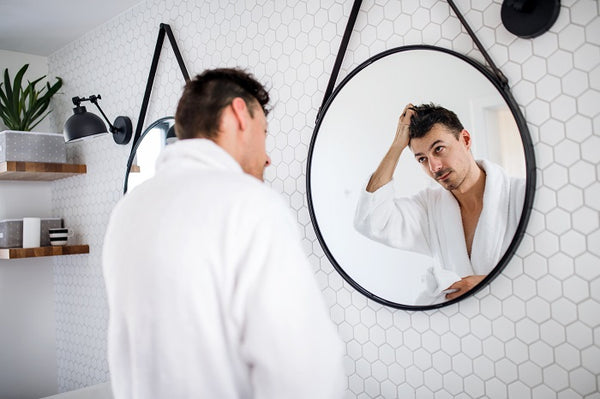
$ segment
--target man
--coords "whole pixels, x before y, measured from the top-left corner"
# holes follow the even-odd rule
[[[187,84],[177,107],[175,128],[179,141],[167,147],[158,159],[156,176],[129,192],[114,209],[106,233],[103,254],[103,265],[110,311],[108,347],[112,386],[115,398],[334,398],[343,395],[344,382],[341,345],[299,242],[295,222],[279,195],[262,183],[264,169],[271,163],[265,151],[267,90],[250,75],[238,69],[217,69],[206,71]]]
[[[476,161],[471,152],[472,140],[454,112],[432,104],[416,106],[408,103],[400,117],[395,136],[391,146],[371,178],[359,202],[355,220],[356,229],[366,236],[397,248],[415,251],[432,256],[438,266],[433,277],[434,283],[432,296],[445,294],[445,299],[452,299],[464,294],[478,284],[498,262],[511,242],[519,222],[523,206],[525,186],[523,179],[510,178],[499,166],[487,161]],[[395,197],[391,181],[400,156],[406,147],[410,148],[425,172],[443,188],[427,189],[409,198]]]

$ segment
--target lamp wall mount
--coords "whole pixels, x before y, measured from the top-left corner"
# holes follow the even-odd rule
[[[561,6],[559,0],[504,0],[501,9],[501,17],[504,27],[513,34],[522,38],[534,38],[546,32],[551,28],[558,18]]]

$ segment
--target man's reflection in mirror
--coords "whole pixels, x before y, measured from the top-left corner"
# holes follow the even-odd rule
[[[471,134],[466,130],[454,112],[433,104],[413,105],[408,103],[400,116],[392,144],[370,179],[359,200],[354,223],[357,230],[363,235],[392,247],[417,252],[431,256],[435,265],[424,275],[426,289],[418,299],[419,304],[433,303],[461,296],[480,283],[499,261],[509,245],[517,229],[523,206],[525,187],[525,179],[511,177],[498,165],[487,160],[476,160],[471,152],[472,142]],[[410,197],[401,197],[395,194],[392,179],[399,180],[401,186],[403,177],[402,169],[395,172],[400,156],[408,146],[425,173],[440,185],[425,189]]]

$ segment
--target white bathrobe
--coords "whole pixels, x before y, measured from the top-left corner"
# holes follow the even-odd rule
[[[280,196],[258,180],[244,173],[237,162],[213,142],[203,139],[181,140],[166,148],[159,159],[156,176],[128,193],[114,209],[106,233],[103,254],[103,267],[110,311],[108,338],[108,357],[115,399],[252,398],[334,398],[342,396],[345,385],[342,344],[330,319],[310,266],[301,247],[295,221]]]
[[[516,231],[522,212],[525,190],[525,180],[509,177],[501,167],[488,161],[476,161],[486,174],[486,180],[483,199],[483,208],[475,231],[470,259],[467,251],[459,204],[451,192],[441,187],[426,189],[410,197],[395,197],[392,181],[371,194],[364,189],[358,204],[354,223],[357,230],[362,234],[374,240],[396,248],[418,252],[433,257],[435,265],[426,284],[431,288],[430,296],[437,296],[453,282],[470,275],[486,275],[496,266],[508,247]],[[410,267],[410,265],[399,265],[399,267]]]

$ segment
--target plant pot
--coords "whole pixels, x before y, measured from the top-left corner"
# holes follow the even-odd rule
[[[0,133],[0,162],[10,161],[31,162],[62,163],[66,163],[66,148],[64,139],[62,134],[5,130]]]

